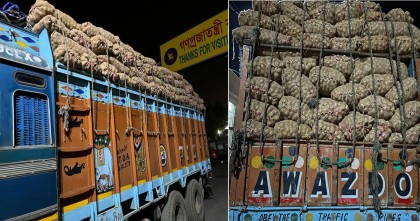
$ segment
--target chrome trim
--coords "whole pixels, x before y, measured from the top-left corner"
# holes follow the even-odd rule
[[[7,164],[0,165],[0,180],[3,179],[7,179],[20,176],[26,175],[30,175],[38,173],[53,171],[57,171],[57,163],[56,159],[52,158],[52,159],[43,160],[29,161]]]

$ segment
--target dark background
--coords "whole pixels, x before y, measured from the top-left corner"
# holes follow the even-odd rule
[[[227,9],[228,3],[226,0],[210,1],[154,1],[150,0],[140,1],[109,1],[87,0],[73,0],[69,1],[57,0],[50,0],[48,1],[58,9],[74,18],[79,24],[88,21],[97,26],[103,28],[120,37],[121,41],[132,46],[137,51],[145,56],[153,58],[159,65],[160,59],[160,45],[166,42],[188,30],[219,13]],[[194,89],[203,99],[207,108],[206,115],[206,122],[207,132],[210,136],[216,133],[217,129],[222,129],[227,125],[227,121],[228,63],[227,53],[226,53],[182,70],[178,71],[187,80],[191,83]],[[31,4],[35,4],[35,0],[15,0],[11,2],[19,5],[21,11],[28,15]],[[7,1],[2,1],[0,5],[1,8]]]
[[[252,1],[229,1],[229,16],[230,32],[229,39],[230,43],[229,52],[229,58],[230,62],[228,67],[233,70],[233,72],[238,74],[239,68],[239,54],[240,54],[238,45],[235,41],[233,49],[232,44],[233,39],[231,33],[232,30],[239,26],[238,20],[238,16],[239,12],[248,9],[252,9]],[[420,27],[420,15],[417,11],[417,9],[420,5],[420,2],[416,1],[372,1],[379,3],[381,7],[383,13],[388,13],[392,9],[397,8],[401,8],[405,11],[409,11],[411,16],[414,20],[414,24],[418,27]],[[236,56],[234,60],[233,57],[234,53]]]

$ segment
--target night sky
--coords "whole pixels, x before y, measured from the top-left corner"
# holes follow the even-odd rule
[[[228,4],[226,0],[218,1],[202,1],[198,2],[176,1],[153,1],[151,0],[139,1],[134,4],[129,4],[133,1],[109,1],[87,0],[73,0],[69,1],[57,0],[48,0],[52,5],[74,18],[79,24],[88,21],[95,25],[103,28],[120,37],[123,42],[130,45],[137,51],[145,56],[153,58],[158,62],[160,61],[160,45],[164,43],[226,9]],[[227,75],[228,58],[227,53],[190,67],[179,71],[193,86],[195,91],[204,99],[206,106],[216,102],[227,103],[228,92]],[[36,0],[12,0],[12,2],[19,5],[22,12],[28,14],[30,7]],[[8,1],[3,1],[0,5],[1,7]]]

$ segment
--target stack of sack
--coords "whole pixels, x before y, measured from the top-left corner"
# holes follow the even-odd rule
[[[358,141],[373,142],[375,138],[375,120],[377,116],[377,140],[383,143],[403,143],[403,127],[405,123],[407,143],[417,143],[420,135],[420,102],[416,100],[418,96],[418,88],[416,78],[409,77],[407,65],[402,61],[381,57],[365,57],[330,54],[324,53],[320,60],[319,53],[313,56],[309,54],[302,55],[284,49],[280,52],[269,52],[257,44],[255,58],[247,64],[251,75],[245,89],[251,93],[246,107],[249,111],[249,118],[246,123],[247,136],[257,138],[263,133],[266,139],[288,139],[295,138],[299,135],[301,139],[316,139],[334,141]],[[408,13],[396,8],[385,14],[380,14],[378,3],[354,1],[350,3],[349,14],[346,3],[338,3],[315,1],[306,2],[305,12],[301,1],[287,1],[283,2],[269,1],[253,1],[253,10],[242,11],[238,16],[240,27],[233,30],[234,39],[240,44],[247,40],[252,40],[257,26],[260,26],[258,43],[300,47],[302,36],[304,48],[331,48],[341,50],[357,50],[369,52],[368,31],[369,25],[373,52],[388,52],[391,47],[391,53],[412,54],[412,40],[417,51],[420,34],[419,29],[411,24],[413,20]],[[396,36],[390,33],[385,33],[385,24],[388,30],[394,29]],[[349,46],[349,34],[353,45]],[[393,48],[396,40],[398,48]],[[325,42],[321,44],[322,34]],[[302,17],[305,23],[302,29]]]
[[[102,76],[109,78],[112,83],[123,86],[127,83],[127,87],[137,90],[145,91],[150,94],[155,94],[176,102],[201,110],[205,109],[204,102],[193,89],[191,85],[179,74],[157,65],[153,59],[144,56],[128,45],[123,43],[118,36],[116,36],[104,29],[96,26],[89,22],[77,23],[73,18],[56,8],[47,1],[37,0],[30,10],[28,16],[28,22],[33,32],[40,33],[45,27],[50,35],[54,59],[58,62],[65,64],[69,62],[70,67],[76,69]]]

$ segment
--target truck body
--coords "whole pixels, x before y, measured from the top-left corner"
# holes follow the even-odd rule
[[[204,122],[204,113],[186,106],[171,102],[155,95],[149,95],[137,88],[128,88],[123,85],[115,85],[103,78],[93,77],[84,71],[68,68],[68,66],[54,61],[48,32],[44,29],[39,35],[0,21],[0,64],[1,76],[0,96],[1,102],[0,113],[0,220],[122,220],[142,211],[160,209],[165,204],[169,194],[175,191],[185,194],[188,184],[195,180],[204,186],[211,170]]]
[[[261,129],[249,132],[245,122],[253,117],[247,108],[253,88],[249,84],[253,71],[252,59],[258,56],[258,50],[264,49],[271,52],[272,57],[274,53],[283,52],[299,52],[300,47],[297,48],[265,45],[260,45],[251,40],[247,43],[241,44],[239,100],[236,109],[234,127],[235,132],[230,155],[229,206],[229,220],[288,221],[306,220],[311,221],[388,220],[418,220],[420,208],[419,199],[420,195],[419,168],[418,162],[420,149],[418,144],[407,144],[381,143],[379,147],[370,142],[332,141],[293,139],[284,139],[264,138],[269,133],[264,129],[267,125],[262,123]],[[409,76],[418,79],[419,73],[415,71],[415,57],[410,59]],[[319,54],[320,49],[301,48],[306,53],[311,50]],[[263,103],[269,87],[265,91],[261,91]],[[264,76],[270,76],[269,72]]]

